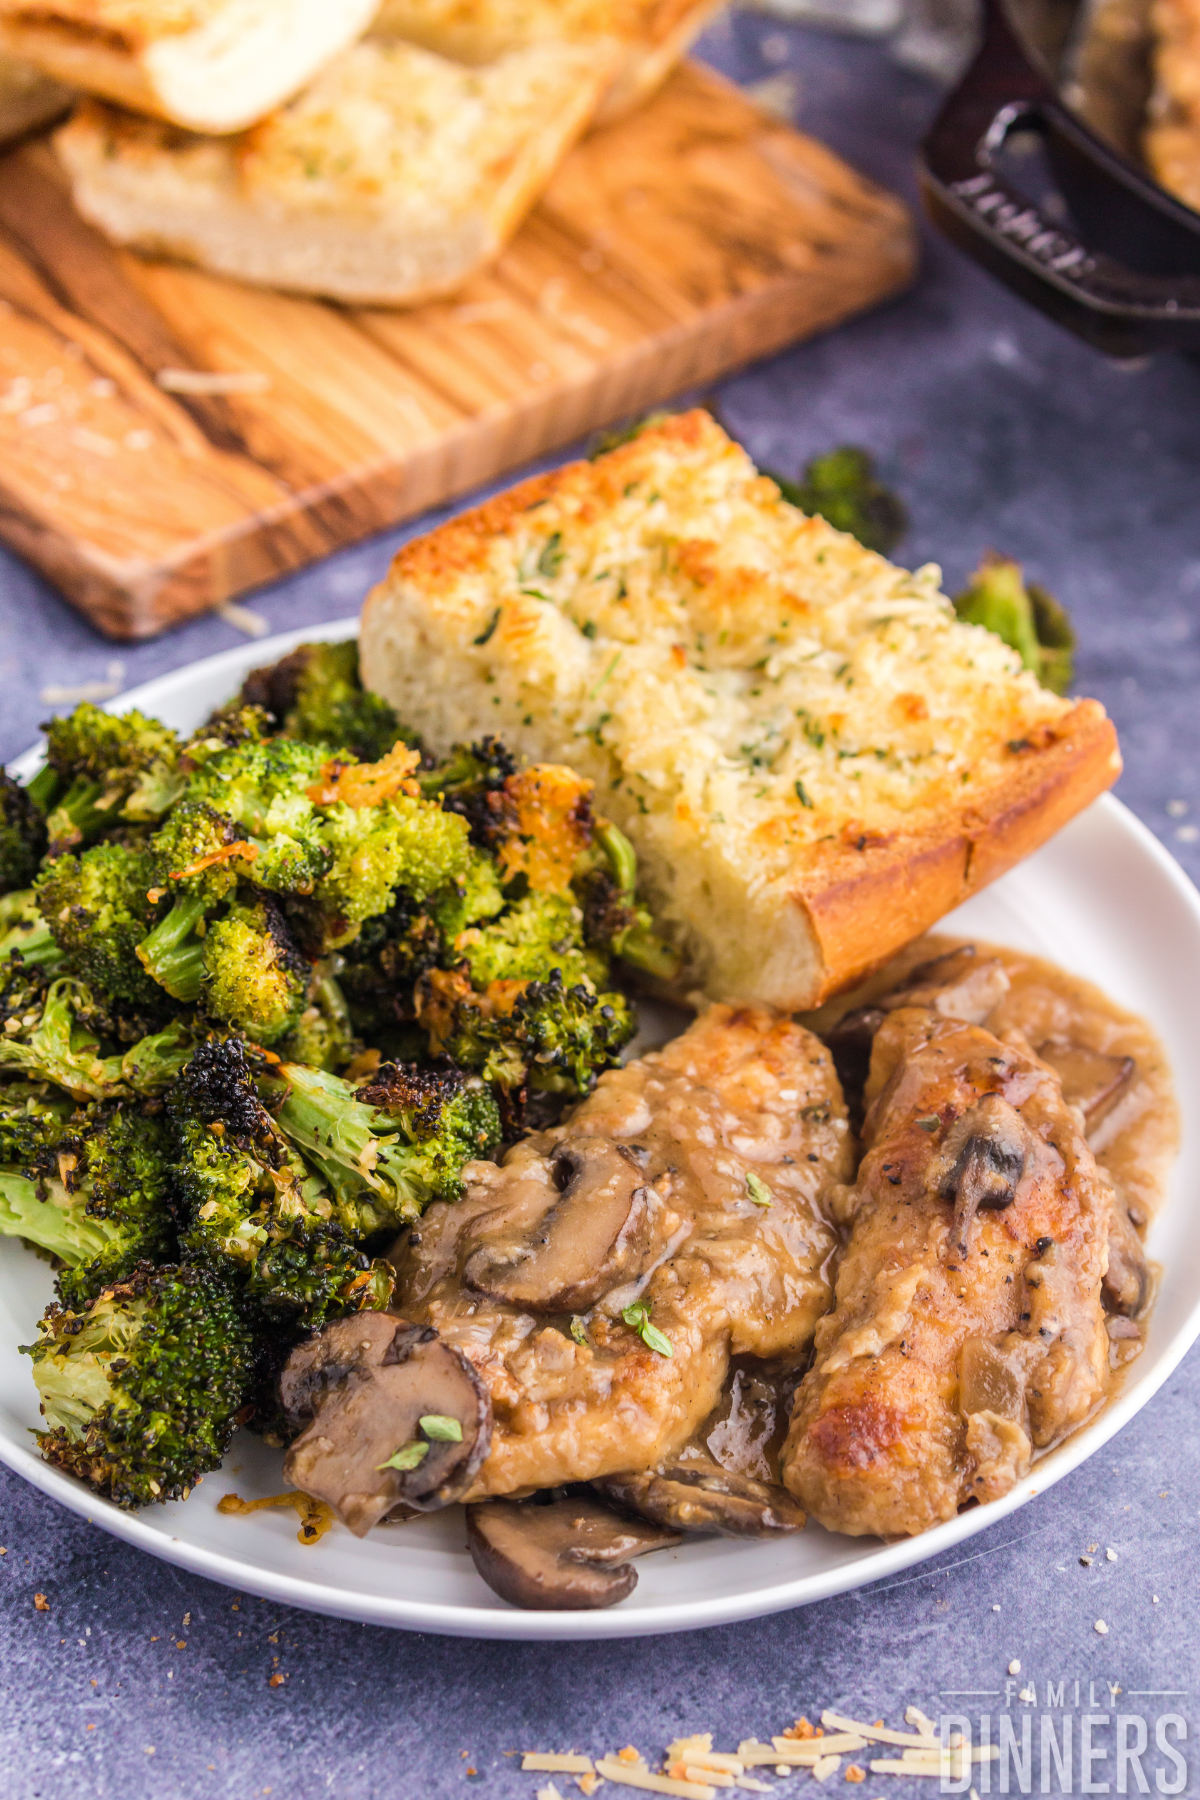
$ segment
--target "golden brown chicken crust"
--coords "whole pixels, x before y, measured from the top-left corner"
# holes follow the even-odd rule
[[[876,1035],[864,1141],[868,1147],[846,1210],[852,1229],[837,1281],[835,1309],[816,1329],[817,1362],[802,1385],[784,1453],[784,1482],[821,1524],[852,1535],[909,1536],[950,1518],[969,1501],[997,1498],[1027,1471],[1031,1456],[1083,1422],[1103,1396],[1109,1353],[1100,1293],[1107,1260],[1110,1195],[1056,1077],[1015,1033],[1006,1042],[984,1029],[907,1006],[892,1013]],[[966,1229],[967,1255],[961,1253],[946,1158],[960,1120],[1005,1117],[1023,1138],[1024,1169],[1004,1210],[980,1210]]]

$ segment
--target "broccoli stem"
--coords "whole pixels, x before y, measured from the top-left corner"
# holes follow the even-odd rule
[[[14,1171],[0,1170],[0,1235],[18,1237],[57,1257],[71,1269],[93,1261],[105,1251],[114,1235],[101,1221],[89,1217],[82,1197],[74,1204],[63,1205],[50,1198],[42,1199],[33,1183]]]
[[[629,839],[610,821],[605,820],[597,824],[595,835],[608,860],[613,879],[622,892],[632,895],[636,889],[637,869],[636,853]]]
[[[31,966],[50,966],[62,961],[62,954],[47,925],[36,910],[36,900],[31,889],[5,896],[0,901],[0,960],[5,960],[14,950]]]
[[[612,950],[620,959],[658,979],[670,982],[680,973],[680,957],[650,928],[649,915],[639,911],[638,922],[613,940]],[[636,852],[630,840],[609,820],[598,822],[595,835],[608,860],[613,879],[624,894],[632,901],[635,894],[638,868]]]
[[[614,951],[621,960],[660,980],[671,982],[679,975],[681,964],[678,954],[657,935],[639,924],[623,935],[613,944]]]
[[[49,816],[48,825],[52,852],[75,848],[92,840],[117,818],[122,801],[102,808],[96,804],[105,796],[105,785],[87,776],[78,776],[63,798],[56,803]]]
[[[137,947],[136,953],[144,968],[171,996],[187,1004],[199,999],[205,976],[202,941],[192,935],[196,926],[204,915],[206,902],[203,896],[181,896],[174,904],[171,911]]]
[[[26,794],[43,815],[48,814],[53,806],[61,785],[61,778],[53,767],[47,762],[25,787]]]

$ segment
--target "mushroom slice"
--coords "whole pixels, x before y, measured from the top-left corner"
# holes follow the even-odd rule
[[[709,1533],[738,1538],[773,1537],[803,1528],[807,1516],[793,1496],[780,1486],[726,1470],[715,1463],[670,1464],[662,1469],[608,1477],[594,1484],[602,1493],[645,1518],[685,1533]]]
[[[362,1537],[398,1504],[422,1512],[435,1511],[463,1497],[490,1448],[492,1424],[491,1398],[468,1360],[429,1326],[411,1325],[389,1314],[367,1313],[337,1322],[294,1350],[280,1379],[281,1401],[292,1425],[306,1425],[285,1459],[285,1475],[296,1487],[330,1504],[354,1534]]]
[[[664,1238],[665,1205],[657,1190],[647,1185],[638,1158],[625,1147],[603,1137],[579,1137],[560,1144],[554,1154],[545,1210],[527,1230],[500,1234],[482,1243],[466,1260],[462,1277],[474,1290],[528,1311],[553,1313],[586,1311],[614,1287],[637,1279],[653,1260]]]
[[[1126,1092],[1133,1077],[1136,1065],[1132,1057],[1107,1054],[1060,1037],[1044,1042],[1037,1051],[1038,1057],[1058,1074],[1065,1099],[1082,1110],[1087,1128],[1092,1129],[1110,1112],[1118,1099]]]
[[[1114,1192],[1109,1220],[1107,1268],[1102,1280],[1103,1303],[1108,1312],[1134,1318],[1144,1309],[1150,1288],[1150,1271],[1142,1242],[1129,1216],[1128,1208]]]
[[[680,1544],[679,1533],[614,1513],[589,1497],[563,1499],[546,1505],[497,1499],[467,1507],[468,1546],[479,1574],[495,1592],[512,1605],[530,1610],[583,1610],[609,1607],[625,1599],[638,1584],[631,1558]]]
[[[886,1011],[908,1006],[928,1006],[943,1016],[981,1025],[1010,987],[1010,979],[1001,961],[995,958],[979,959],[974,945],[965,945],[930,960],[912,969],[900,988],[878,1000],[878,1006]]]
[[[947,1250],[966,1257],[971,1224],[978,1210],[1003,1210],[1013,1203],[1027,1163],[1029,1133],[1016,1110],[995,1093],[986,1095],[950,1125],[942,1151],[929,1173],[940,1196],[955,1201],[953,1226]]]

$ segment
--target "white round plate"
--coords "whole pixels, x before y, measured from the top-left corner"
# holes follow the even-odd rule
[[[521,1612],[504,1605],[479,1579],[467,1554],[461,1509],[376,1532],[360,1542],[338,1526],[315,1547],[301,1547],[292,1510],[234,1516],[218,1515],[215,1503],[228,1491],[250,1498],[280,1491],[280,1458],[247,1433],[238,1437],[221,1471],[209,1476],[188,1501],[129,1515],[41,1463],[29,1433],[40,1422],[29,1365],[16,1346],[31,1339],[52,1287],[48,1269],[13,1240],[0,1241],[0,1459],[43,1491],[102,1528],[158,1557],[248,1593],[348,1619],[454,1635],[519,1639],[621,1638],[705,1627],[757,1617],[856,1588],[943,1552],[1020,1507],[1093,1454],[1153,1396],[1200,1333],[1200,1240],[1189,1213],[1200,1167],[1197,1117],[1185,1110],[1182,1150],[1167,1203],[1152,1230],[1148,1249],[1164,1273],[1145,1348],[1109,1409],[1031,1471],[1002,1501],[971,1510],[914,1540],[894,1544],[835,1536],[815,1527],[771,1545],[702,1539],[640,1563],[638,1589],[618,1609],[584,1614]],[[1150,833],[1121,804],[1106,796],[1068,826],[1052,842],[944,922],[946,929],[1036,952],[1101,985],[1117,1002],[1148,1017],[1165,1041],[1181,1096],[1200,1091],[1200,896]],[[358,622],[349,620],[244,646],[148,683],[113,702],[113,711],[136,705],[186,732],[231,694],[249,669],[272,661],[305,639],[351,637]],[[13,767],[26,777],[38,764],[33,750]]]

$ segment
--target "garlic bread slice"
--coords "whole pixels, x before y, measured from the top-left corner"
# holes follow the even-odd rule
[[[232,137],[197,136],[97,103],[86,104],[55,138],[81,212],[117,242],[255,283],[362,304],[408,304],[451,292],[500,251],[593,111],[612,63],[587,46],[544,43],[513,53],[482,69],[465,67],[412,45],[370,38],[345,51],[297,98],[245,133]]]

